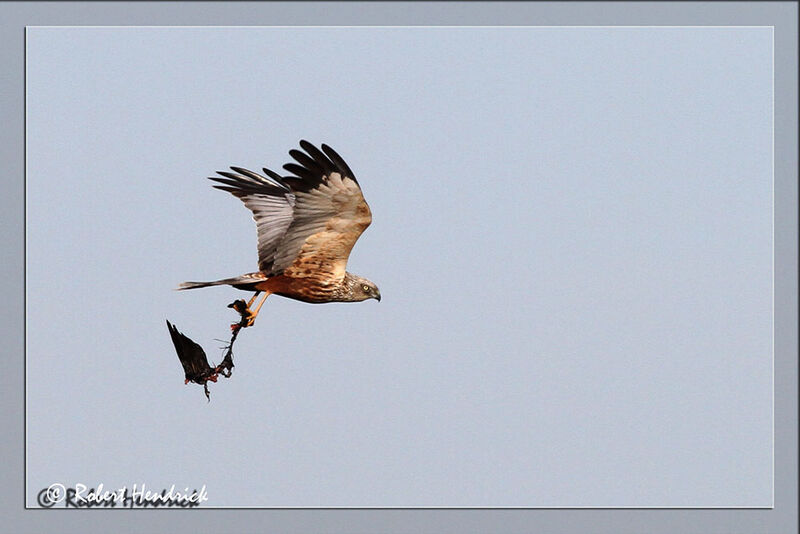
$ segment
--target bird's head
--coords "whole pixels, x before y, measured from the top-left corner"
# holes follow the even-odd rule
[[[365,278],[347,273],[347,277],[346,282],[349,287],[349,294],[353,301],[361,301],[373,298],[379,301],[381,300],[381,295],[377,285]]]

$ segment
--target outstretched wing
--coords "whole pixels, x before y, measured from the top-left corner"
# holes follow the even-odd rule
[[[201,346],[177,330],[177,328],[167,320],[167,325],[178,356],[184,368],[186,380],[202,384],[204,384],[209,375],[213,374],[213,370],[209,364],[205,353]]]
[[[253,218],[257,227],[259,268],[263,272],[270,273],[278,246],[293,220],[293,208],[295,204],[295,196],[289,187],[277,173],[264,169],[266,176],[238,167],[230,167],[234,172],[216,171],[225,178],[212,177],[209,179],[223,184],[214,187],[231,193],[242,200],[247,208],[253,212]]]
[[[283,166],[294,175],[283,177],[265,168],[266,177],[241,168],[232,168],[238,175],[219,172],[228,179],[218,178],[211,179],[226,185],[216,187],[230,192],[242,199],[253,212],[259,234],[259,269],[268,274],[283,274],[294,277],[323,276],[334,280],[343,278],[348,257],[356,241],[371,222],[371,213],[353,173],[338,153],[323,143],[319,149],[303,139],[299,145],[306,151],[291,150],[290,155],[297,161]]]
[[[353,173],[341,157],[332,149],[323,143],[321,151],[306,141],[301,141],[300,145],[308,154],[292,149],[289,154],[300,164],[288,163],[283,168],[296,176],[283,178],[296,194],[293,220],[276,252],[274,270],[293,277],[317,276],[324,273],[337,280],[344,276],[347,260],[356,241],[371,222],[371,213]]]

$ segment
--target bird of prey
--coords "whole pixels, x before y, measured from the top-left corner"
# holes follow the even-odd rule
[[[299,144],[305,152],[294,149],[288,152],[297,163],[287,163],[282,167],[292,175],[283,176],[264,167],[264,175],[239,167],[230,167],[233,172],[217,171],[221,177],[209,177],[220,185],[214,187],[231,193],[243,201],[246,207],[252,211],[257,230],[258,244],[258,271],[210,282],[186,282],[178,285],[181,290],[221,285],[229,285],[241,290],[256,292],[248,302],[238,301],[230,305],[242,314],[243,320],[231,328],[251,326],[268,296],[274,294],[310,303],[355,302],[373,298],[380,301],[381,297],[378,287],[369,280],[346,271],[347,260],[356,241],[371,222],[371,213],[353,172],[338,153],[323,143],[320,149],[302,139]],[[263,292],[264,296],[256,308],[251,310],[256,297]]]

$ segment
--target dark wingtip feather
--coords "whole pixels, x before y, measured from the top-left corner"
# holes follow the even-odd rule
[[[289,151],[290,156],[294,158],[299,164],[315,172],[321,173],[324,170],[320,164],[306,154],[296,149],[293,149]]]
[[[288,163],[283,165],[283,168],[289,172],[294,174],[299,177],[310,182],[320,182],[322,177],[319,172],[315,172],[307,168],[294,163]]]
[[[208,177],[208,179],[216,182],[238,187],[241,185],[241,181],[234,179],[215,177]]]
[[[306,141],[305,142],[301,141],[301,146],[325,172],[326,175],[336,170],[335,165],[328,158],[325,154],[312,144]]]
[[[208,177],[209,180],[229,186],[224,188],[217,186],[213,187],[230,192],[239,197],[249,194],[264,194],[272,196],[284,196],[290,189],[284,182],[275,183],[270,179],[260,176],[258,180],[251,179],[235,174],[224,171],[216,171],[225,178],[215,177]]]
[[[329,146],[323,143],[321,146],[322,150],[326,155],[336,166],[340,172],[356,181],[356,178],[353,172],[349,167],[342,157],[333,149]]]
[[[284,178],[277,173],[267,168],[262,168],[263,172],[268,176],[280,184],[288,189],[288,185],[284,182]]]
[[[217,171],[217,174],[226,178],[230,181],[242,185],[251,183],[243,177],[238,174],[225,171]],[[209,179],[215,180],[219,180],[219,177],[209,177]]]
[[[234,166],[229,167],[235,172],[239,173],[240,175],[248,177],[257,181],[263,181],[264,177],[261,176],[257,173],[245,168]]]

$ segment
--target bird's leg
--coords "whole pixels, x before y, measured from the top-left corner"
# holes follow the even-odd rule
[[[243,325],[246,327],[253,326],[255,319],[264,303],[267,298],[270,294],[270,292],[265,292],[264,296],[256,308],[255,311],[251,311],[247,319],[247,324]]]
[[[259,290],[257,290],[248,302],[247,305],[248,310],[249,308],[253,303],[258,295],[259,295],[261,291]]]
[[[258,289],[247,303],[242,299],[239,299],[228,305],[229,308],[233,308],[240,314],[241,318],[240,322],[231,324],[231,330],[236,330],[241,327],[250,326],[252,323],[252,318],[254,321],[254,315],[250,309],[250,307],[261,292]]]

